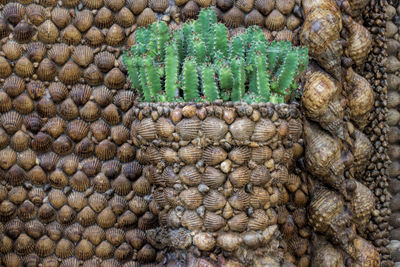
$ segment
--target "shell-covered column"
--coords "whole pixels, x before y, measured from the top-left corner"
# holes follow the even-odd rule
[[[301,155],[302,151],[299,141],[302,132],[298,109],[294,106],[278,105],[225,105],[221,103],[214,105],[181,105],[171,106],[139,104],[136,117],[132,124],[133,142],[138,148],[137,159],[143,166],[142,176],[133,184],[134,188],[149,188],[152,184],[153,196],[160,209],[158,216],[161,226],[168,227],[160,242],[164,242],[177,253],[192,254],[216,260],[214,255],[222,252],[225,257],[247,266],[260,266],[267,263],[276,266],[296,256],[302,261],[307,261],[308,241],[305,225],[306,215],[304,208],[307,202],[308,187],[301,186],[301,178],[295,172],[295,159]],[[285,251],[281,251],[279,239],[286,244]]]

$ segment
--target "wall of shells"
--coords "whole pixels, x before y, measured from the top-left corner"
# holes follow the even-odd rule
[[[302,22],[316,10],[301,8],[311,1],[286,0],[160,0],[1,0],[0,35],[1,40],[0,63],[0,245],[1,263],[6,266],[136,266],[239,266],[243,258],[239,254],[253,253],[260,244],[268,243],[268,257],[258,258],[255,266],[275,265],[294,266],[310,266],[310,262],[324,260],[315,256],[327,253],[338,261],[346,261],[342,250],[335,250],[329,242],[315,235],[307,220],[306,206],[313,195],[357,209],[361,193],[370,194],[366,186],[375,194],[374,210],[369,206],[362,210],[357,227],[365,227],[351,243],[356,249],[375,260],[377,256],[366,239],[371,240],[380,253],[383,266],[391,266],[388,245],[389,199],[385,171],[387,167],[386,150],[386,91],[384,61],[384,3],[372,0],[367,6],[360,22],[360,7],[343,5],[342,9],[355,17],[343,21],[349,25],[359,22],[372,34],[372,49],[364,69],[349,72],[348,77],[353,79],[358,72],[368,79],[375,96],[375,109],[368,118],[364,133],[373,143],[373,154],[363,178],[345,188],[320,188],[313,194],[315,176],[322,176],[295,158],[301,157],[304,141],[291,130],[294,121],[299,122],[297,107],[247,107],[234,113],[239,117],[247,117],[254,123],[259,109],[260,116],[271,121],[277,130],[271,139],[280,141],[274,145],[268,144],[270,154],[259,167],[247,166],[251,175],[258,167],[267,168],[272,177],[286,169],[284,182],[265,187],[232,185],[232,196],[224,195],[229,188],[204,183],[192,184],[192,175],[185,176],[181,190],[198,191],[203,195],[225,196],[224,209],[181,208],[167,209],[165,200],[149,193],[159,185],[152,179],[154,170],[162,169],[161,174],[178,174],[192,164],[199,170],[208,169],[185,161],[177,151],[195,144],[178,142],[162,152],[171,157],[178,153],[178,161],[165,166],[150,163],[137,145],[146,140],[135,137],[140,125],[134,120],[160,121],[176,107],[145,107],[135,103],[121,58],[122,51],[134,43],[134,29],[160,19],[166,21],[173,30],[182,21],[196,17],[202,7],[213,6],[220,21],[232,28],[231,36],[251,25],[261,26],[269,40],[289,40],[299,45]],[[224,146],[226,154],[222,162],[210,163],[214,175],[224,175],[226,181],[232,180],[224,170],[230,161],[234,169],[244,164],[231,159],[233,149]],[[243,210],[231,204],[230,197],[256,194],[267,191],[270,200],[250,198],[248,208]],[[340,59],[327,57],[323,68],[336,78],[340,77]],[[363,134],[346,124],[351,134],[343,139],[352,142],[365,139]],[[309,138],[328,135],[316,124],[310,124]],[[166,223],[176,230],[171,234],[158,226]],[[346,32],[342,39],[357,40],[357,34]],[[365,158],[353,172],[364,172]],[[211,109],[209,117],[226,121]],[[169,251],[165,240],[173,242],[176,251]],[[193,235],[193,227],[200,227],[202,235]],[[199,105],[195,114],[200,120],[203,110]],[[191,248],[189,256],[180,251],[187,246]],[[314,208],[314,216],[326,216],[317,213],[324,207]],[[321,253],[313,253],[312,246],[322,248]],[[305,43],[310,36],[304,36],[303,43],[311,47],[314,43]],[[346,165],[346,179],[353,174]],[[265,202],[265,213],[257,200]],[[191,226],[199,218],[203,225]],[[345,58],[342,66],[352,65]],[[239,242],[240,250],[230,246]],[[324,1],[312,1],[324,7]],[[342,142],[332,140],[333,147]],[[246,227],[236,230],[247,220]],[[242,144],[250,150],[255,150],[248,144]],[[346,196],[348,190],[354,198]],[[175,219],[180,217],[181,227]],[[338,100],[327,96],[328,101]],[[373,219],[365,225],[370,215]],[[293,136],[287,140],[281,136]],[[216,110],[223,107],[217,103]]]
[[[390,218],[390,224],[392,227],[390,234],[391,243],[389,246],[394,262],[400,262],[400,234],[399,197],[399,187],[398,189],[400,175],[399,171],[400,169],[399,164],[400,156],[399,152],[400,136],[399,122],[400,116],[399,110],[400,99],[399,95],[400,77],[400,59],[399,55],[400,49],[400,32],[398,31],[400,24],[400,9],[398,1],[389,2],[386,10],[387,18],[386,28],[387,46],[387,50],[388,58],[386,63],[388,75],[387,79],[388,85],[388,102],[387,104],[389,109],[388,116],[388,124],[390,128],[388,136],[388,143],[390,144],[388,152],[392,162],[388,170],[388,174],[390,177],[390,192],[393,197],[391,205],[392,214]]]

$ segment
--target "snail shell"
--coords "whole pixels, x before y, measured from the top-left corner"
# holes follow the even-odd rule
[[[358,229],[365,229],[365,227],[369,221],[371,216],[371,212],[375,209],[375,199],[372,191],[359,182],[355,181],[356,185],[355,191],[351,192],[350,206],[350,210],[354,220],[356,222]]]
[[[370,141],[367,136],[362,133],[361,131],[355,130],[354,133],[355,140],[353,144],[352,151],[354,159],[354,161],[352,167],[354,170],[355,177],[361,179],[365,172],[366,168],[373,153],[374,149],[371,142]]]
[[[242,25],[244,21],[245,18],[243,13],[240,9],[235,6],[223,15],[223,21],[226,26],[230,28],[236,28]]]
[[[368,267],[379,266],[380,264],[380,257],[378,252],[374,246],[369,242],[361,237],[357,236],[353,241],[352,247],[354,248],[354,256],[353,256],[356,260],[356,266],[364,266]]]

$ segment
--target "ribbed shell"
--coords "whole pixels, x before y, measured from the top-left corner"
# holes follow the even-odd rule
[[[15,26],[16,25],[22,20],[25,14],[25,10],[24,6],[19,3],[7,3],[9,4],[5,5],[2,11],[2,13],[4,17],[7,21]]]
[[[0,117],[0,121],[2,126],[6,131],[9,134],[13,134],[19,130],[21,128],[22,124],[22,116],[16,112],[14,111],[10,111],[6,113],[5,113]]]
[[[359,228],[362,229],[366,226],[371,216],[371,212],[375,209],[375,199],[372,191],[362,184],[360,182],[354,181],[357,185],[355,190],[356,191],[352,192],[350,203],[350,210]]]
[[[82,0],[82,3],[89,9],[98,9],[102,7],[103,5],[103,0]]]
[[[22,56],[22,48],[20,44],[14,41],[8,41],[2,46],[2,50],[7,58],[10,60],[15,60]]]
[[[158,13],[162,13],[166,10],[169,5],[169,1],[167,0],[149,0],[148,6],[154,11]]]
[[[192,231],[199,230],[200,230],[203,225],[203,221],[197,213],[196,211],[195,211],[188,210],[184,212],[182,218],[181,217],[182,226],[183,226]]]
[[[73,21],[74,26],[80,31],[83,32],[87,31],[92,25],[94,20],[93,15],[89,10],[84,10],[77,13]],[[93,2],[97,1],[95,0],[91,1]],[[99,0],[101,1],[103,0]]]
[[[228,221],[228,223],[230,230],[238,232],[244,232],[247,228],[247,226],[249,219],[245,213],[243,212],[240,213],[235,215]]]
[[[226,223],[225,219],[221,216],[216,214],[216,213],[211,212],[207,212],[205,213],[204,222],[204,226],[207,230],[211,232],[215,232],[217,231],[226,225]]]
[[[181,10],[181,12],[180,12],[183,19],[184,20],[191,19],[195,19],[199,13],[200,12],[200,8],[196,2],[194,1],[190,1],[185,4],[185,5]]]
[[[118,13],[115,18],[116,22],[122,27],[129,27],[133,25],[136,21],[134,16],[130,10],[126,7],[123,7]]]
[[[6,93],[2,91],[0,93],[0,112],[6,112],[10,110],[12,106],[11,100],[7,93]]]
[[[205,195],[203,202],[205,208],[210,211],[216,211],[220,210],[224,207],[226,203],[226,199],[225,198],[222,194],[215,190],[211,190],[207,195]]]
[[[104,43],[105,37],[103,33],[97,28],[95,27],[91,27],[86,33],[84,37],[85,39],[89,45],[95,47],[99,46]]]
[[[85,67],[89,65],[93,60],[94,57],[92,49],[90,47],[82,45],[75,47],[74,50],[72,54],[72,58],[74,62],[83,67]]]
[[[80,78],[81,78],[82,74],[82,72],[79,66],[73,62],[71,61],[70,61],[66,63],[61,69],[58,76],[60,80],[61,81],[65,84],[70,85],[77,83]]]
[[[240,190],[235,193],[234,193],[232,197],[230,197],[228,201],[231,206],[235,209],[243,211],[249,207],[250,203],[249,195],[243,190]]]
[[[129,110],[129,109],[132,105],[135,97],[134,92],[130,91],[121,91],[117,93],[114,98],[114,104],[118,106],[121,110],[125,111],[125,112]],[[157,130],[159,130],[158,127],[157,125]],[[158,126],[158,123],[157,124]]]
[[[236,6],[242,10],[243,11],[247,13],[249,13],[253,7],[254,3],[254,0],[240,0],[236,1]]]
[[[58,29],[51,20],[46,20],[45,22],[41,24],[38,28],[38,39],[43,42],[46,43],[51,44],[55,43],[57,39],[59,36],[59,31]]]
[[[113,89],[122,89],[126,81],[125,76],[121,71],[119,68],[114,68],[106,74],[104,79],[104,83],[108,88]]]
[[[268,140],[274,136],[276,132],[276,128],[272,121],[265,119],[261,119],[255,124],[254,131],[253,135],[252,135],[251,139],[257,142],[264,142]]]
[[[71,20],[71,17],[67,9],[55,7],[51,12],[51,16],[52,20],[57,27],[61,29],[66,27],[66,26],[70,24]]]
[[[184,205],[189,209],[195,209],[201,205],[202,203],[203,198],[202,196],[197,189],[198,188],[189,188],[189,189],[182,191],[179,196]]]
[[[29,20],[35,25],[38,26],[46,19],[46,10],[42,6],[34,4],[30,4],[26,9]]]
[[[24,78],[31,76],[34,72],[34,68],[32,63],[29,59],[24,56],[23,55],[16,63],[14,69],[15,74],[16,74],[21,77]],[[6,68],[1,71],[3,72],[7,71],[7,68]]]
[[[281,13],[285,15],[289,15],[292,11],[295,5],[295,0],[277,0],[276,3],[276,7]]]
[[[233,8],[232,8],[227,12],[223,15],[223,20],[227,27],[234,28],[236,28],[242,25],[244,21],[244,15],[242,11],[238,8],[234,6]]]
[[[189,186],[195,186],[201,183],[201,176],[199,172],[197,171],[196,167],[192,165],[189,165],[182,168],[179,173],[179,176],[182,182]]]
[[[226,159],[227,157],[227,152],[221,147],[213,146],[209,146],[203,150],[203,159],[205,163],[212,166],[212,165],[216,165],[220,163]]]
[[[253,9],[250,13],[246,15],[244,22],[246,27],[253,26],[251,25],[256,25],[262,27],[263,27],[264,23],[264,17],[260,12],[255,9]]]
[[[182,161],[188,164],[194,164],[199,160],[201,159],[202,155],[202,149],[193,145],[189,145],[179,149],[178,154],[178,155]]]
[[[268,168],[262,165],[259,165],[251,171],[250,179],[250,183],[254,185],[260,186],[264,186],[271,178],[270,172],[269,172]]]
[[[204,171],[202,180],[208,187],[216,189],[216,188],[220,187],[224,183],[226,178],[225,174],[220,171],[219,170],[212,167],[206,167],[205,171]]]
[[[151,24],[157,20],[157,18],[155,14],[152,9],[148,8],[145,8],[140,14],[137,18],[137,25],[140,26],[145,26]],[[135,13],[134,9],[133,12]]]
[[[203,121],[202,121],[201,125],[202,130],[206,137],[211,139],[213,141],[218,141],[222,139],[228,131],[228,127],[226,123],[222,120],[212,117],[208,117]]]
[[[97,13],[94,19],[94,22],[97,27],[102,28],[106,28],[110,27],[113,23],[114,21],[114,17],[112,13],[108,8],[104,7],[102,7]]]

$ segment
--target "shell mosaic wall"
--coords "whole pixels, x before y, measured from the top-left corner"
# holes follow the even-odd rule
[[[393,266],[388,246],[390,209],[387,176],[387,102],[386,74],[385,27],[387,6],[385,1],[350,0],[337,2],[325,0],[174,0],[22,0],[16,1],[0,0],[1,13],[0,24],[1,49],[0,54],[0,253],[3,266],[164,266],[345,266]],[[142,104],[135,101],[121,57],[122,51],[134,43],[135,29],[161,19],[173,29],[182,21],[195,18],[202,7],[213,6],[219,20],[231,28],[231,37],[251,25],[261,26],[269,40],[286,40],[309,46],[311,55],[321,68],[313,63],[305,76],[302,105],[238,105],[217,102],[211,105]]]

